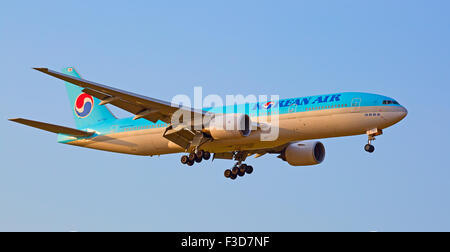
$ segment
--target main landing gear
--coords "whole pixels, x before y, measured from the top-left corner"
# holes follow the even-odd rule
[[[383,134],[382,130],[377,129],[373,129],[368,131],[367,130],[368,140],[368,145],[367,143],[364,147],[364,150],[369,153],[373,153],[375,151],[375,147],[372,144],[373,141],[377,139],[375,137]]]
[[[229,169],[224,172],[224,176],[233,180],[235,180],[239,175],[239,177],[243,177],[246,174],[252,174],[254,170],[253,171],[253,167],[245,164],[240,164],[238,161],[232,169]]]
[[[237,179],[237,177],[242,177],[248,174],[252,174],[254,170],[253,167],[243,163],[246,159],[249,153],[246,152],[237,152],[233,154],[233,159],[237,161],[237,162],[232,169],[228,169],[224,171],[224,176],[233,180]],[[211,157],[211,153],[202,150],[192,151],[189,155],[183,155],[181,158],[181,163],[192,167],[195,163],[199,163],[205,160],[209,160]]]
[[[183,155],[181,158],[181,163],[189,166],[193,166],[196,163],[200,163],[204,160],[208,160],[211,158],[211,154],[208,152],[202,150],[198,150],[198,151],[193,152],[188,155]]]

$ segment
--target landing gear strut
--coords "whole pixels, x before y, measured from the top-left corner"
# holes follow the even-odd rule
[[[373,141],[376,140],[376,136],[382,135],[383,134],[382,130],[377,129],[373,129],[368,131],[367,130],[368,140],[368,145],[367,143],[364,147],[364,150],[369,153],[373,153],[375,151],[375,147],[372,144]]]

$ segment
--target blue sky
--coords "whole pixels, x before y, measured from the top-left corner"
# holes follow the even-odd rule
[[[0,12],[0,67],[2,95],[0,102],[0,157],[0,231],[349,231],[450,231],[450,177],[448,148],[449,133],[450,33],[450,3],[446,1],[331,1],[138,1],[126,2],[120,1],[10,1],[3,3]],[[193,94],[193,86],[204,86],[204,94],[278,94],[282,98],[348,91],[372,92],[394,97],[410,111],[405,120],[389,129],[375,142],[376,152],[371,155],[363,151],[366,135],[323,140],[327,150],[326,162],[316,167],[292,167],[273,156],[248,160],[256,169],[254,174],[234,182],[223,178],[223,171],[233,165],[228,161],[209,162],[189,168],[178,163],[180,155],[153,157],[136,157],[89,150],[56,144],[56,136],[8,122],[7,118],[22,117],[69,126],[75,126],[63,83],[32,70],[37,65],[59,70],[74,65],[84,78],[149,96],[170,101],[175,94]],[[125,112],[115,110],[116,115],[127,116]]]

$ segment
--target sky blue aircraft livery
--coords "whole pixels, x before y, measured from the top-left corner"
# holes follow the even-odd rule
[[[234,180],[238,177],[253,173],[253,167],[244,163],[250,155],[258,158],[267,154],[276,154],[278,158],[293,166],[308,166],[323,163],[325,156],[325,146],[316,139],[366,134],[369,139],[363,149],[371,154],[375,149],[372,143],[376,136],[382,135],[384,129],[401,121],[407,114],[407,110],[395,100],[386,96],[367,93],[351,92],[292,98],[273,101],[207,108],[200,110],[182,106],[175,106],[171,103],[125,91],[83,79],[72,67],[67,67],[61,73],[45,68],[34,68],[38,71],[64,81],[67,89],[73,115],[75,119],[76,128],[71,128],[19,118],[10,120],[22,124],[58,134],[58,142],[88,148],[126,154],[149,156],[178,153],[186,153],[181,156],[181,163],[189,166],[211,159],[227,159],[237,161],[234,166],[224,172],[225,177]],[[108,104],[118,107],[135,115],[131,118],[117,119],[108,108]],[[180,124],[174,123],[173,118],[181,112],[185,120]],[[192,118],[202,118],[200,124]]]

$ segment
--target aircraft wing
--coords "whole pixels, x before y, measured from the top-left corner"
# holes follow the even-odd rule
[[[88,132],[74,129],[56,125],[45,123],[35,121],[19,118],[16,119],[8,119],[11,121],[29,126],[50,132],[54,133],[67,135],[77,137],[89,137],[95,134],[92,132]]]
[[[204,116],[207,112],[200,110],[195,110],[191,108],[179,106],[175,106],[168,102],[136,94],[111,87],[86,80],[74,77],[51,70],[47,68],[33,68],[36,70],[54,77],[84,88],[83,92],[102,100],[102,105],[111,104],[136,115],[135,119],[144,118],[153,122],[160,120],[167,123],[171,123],[171,118],[174,113],[179,110],[182,110],[191,112],[191,117],[193,121],[195,112]]]

